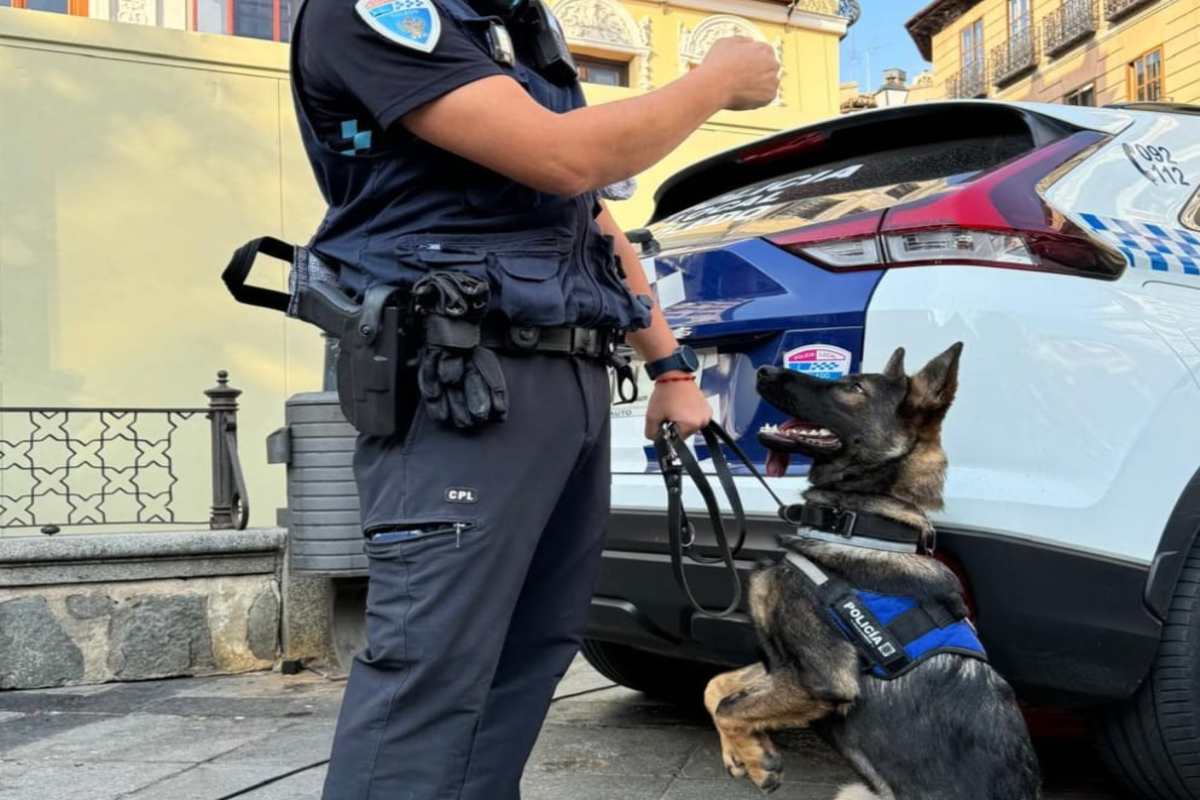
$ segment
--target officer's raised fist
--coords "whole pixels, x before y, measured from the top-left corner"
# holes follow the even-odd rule
[[[724,91],[723,107],[730,110],[747,110],[761,107],[772,101],[778,94],[780,66],[773,49],[765,43],[743,36],[733,36],[716,40],[698,69],[704,72],[707,80],[711,80]]]

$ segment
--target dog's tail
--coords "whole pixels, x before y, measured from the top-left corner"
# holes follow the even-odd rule
[[[854,784],[842,787],[834,800],[880,800],[879,796],[862,784]]]

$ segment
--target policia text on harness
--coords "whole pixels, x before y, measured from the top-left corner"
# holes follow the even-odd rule
[[[668,493],[668,531],[672,567],[677,583],[697,612],[721,618],[738,610],[743,592],[735,560],[746,539],[746,517],[722,446],[727,447],[748,469],[777,503],[779,516],[797,532],[779,537],[785,549],[782,560],[813,588],[828,624],[857,649],[864,670],[883,680],[898,677],[933,655],[950,652],[986,661],[986,653],[970,621],[961,612],[940,602],[860,590],[839,577],[827,573],[809,558],[787,546],[789,540],[814,540],[899,553],[933,553],[934,542],[915,528],[882,515],[852,511],[824,504],[784,504],[730,435],[715,421],[700,432],[711,455],[714,469],[731,508],[738,531],[737,541],[731,548],[716,496],[698,461],[678,435],[673,423],[665,423],[654,443]],[[725,609],[717,613],[703,608],[692,593],[684,567],[685,557],[699,564],[723,563],[733,586],[733,597]],[[683,506],[683,474],[691,478],[705,504],[716,543],[716,556],[698,553],[695,536]]]

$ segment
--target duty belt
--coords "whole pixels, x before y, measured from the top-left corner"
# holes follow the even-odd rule
[[[610,361],[614,355],[619,336],[615,330],[577,327],[495,326],[485,325],[481,333],[480,345],[509,353],[534,352],[583,357]]]

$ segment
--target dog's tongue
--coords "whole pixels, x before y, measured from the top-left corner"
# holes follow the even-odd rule
[[[781,477],[785,475],[790,463],[790,454],[779,452],[772,450],[768,450],[766,465],[766,474],[770,477]]]

